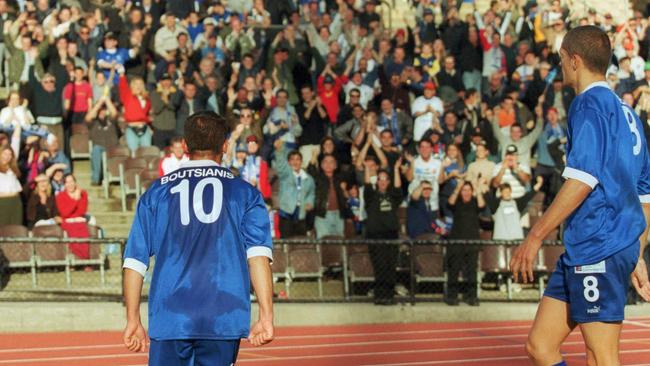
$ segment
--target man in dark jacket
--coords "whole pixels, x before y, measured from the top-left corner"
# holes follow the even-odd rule
[[[327,154],[322,158],[319,172],[308,171],[309,174],[314,177],[316,188],[316,195],[314,212],[315,216],[314,226],[316,231],[317,238],[321,238],[327,236],[338,236],[342,237],[344,233],[344,219],[351,216],[346,202],[345,189],[346,185],[340,175],[336,174],[337,165],[337,161],[334,155]]]
[[[197,86],[192,82],[188,81],[181,87],[182,93],[178,93],[175,102],[177,112],[176,113],[176,136],[183,136],[184,122],[189,116],[197,112],[205,110],[205,106],[202,100],[197,97]]]

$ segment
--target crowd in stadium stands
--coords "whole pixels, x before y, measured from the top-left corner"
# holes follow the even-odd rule
[[[561,183],[567,116],[575,91],[563,85],[558,53],[564,35],[572,26],[592,24],[602,27],[610,35],[614,56],[607,78],[613,90],[642,117],[646,136],[650,136],[650,14],[637,11],[628,19],[615,22],[611,14],[596,11],[572,12],[560,0],[494,0],[487,11],[477,12],[472,0],[412,0],[416,17],[402,20],[407,25],[391,30],[377,0],[126,0],[104,1],[80,0],[0,0],[0,78],[10,91],[0,115],[0,224],[60,223],[69,232],[83,237],[89,196],[76,183],[70,158],[70,140],[78,124],[87,126],[93,145],[91,153],[92,185],[102,184],[102,152],[122,144],[133,152],[141,146],[156,146],[167,153],[157,170],[166,175],[188,159],[182,147],[183,122],[189,115],[206,109],[223,115],[232,130],[223,163],[261,191],[274,218],[274,237],[283,238],[312,235],[318,238],[360,235],[369,238],[398,238],[401,234],[399,211],[406,211],[406,234],[412,238],[431,233],[455,239],[476,239],[491,231],[494,239],[523,239],[528,203],[538,191],[545,192],[545,204],[549,204]],[[370,252],[377,280],[374,294],[378,303],[392,303],[397,248],[377,247]],[[449,278],[448,303],[457,305],[458,273],[474,279],[477,250],[455,247],[447,252]],[[478,304],[473,284],[466,282],[468,303]],[[81,250],[72,250],[78,256],[88,255]]]

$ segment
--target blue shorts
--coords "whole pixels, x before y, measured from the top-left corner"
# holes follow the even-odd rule
[[[240,340],[173,340],[157,341],[152,339],[150,344],[149,361],[149,366],[230,366],[235,364],[240,344]]]
[[[637,263],[640,249],[639,245],[632,245],[596,264],[580,266],[566,266],[565,261],[565,253],[560,257],[549,281],[544,295],[568,303],[570,307],[570,319],[577,323],[602,322],[618,322],[624,320],[624,309],[626,302],[628,289],[630,285],[630,277]]]

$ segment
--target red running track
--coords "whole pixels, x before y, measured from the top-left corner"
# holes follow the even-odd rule
[[[528,365],[523,346],[531,322],[432,323],[309,327],[289,327],[277,328],[274,342],[262,348],[254,348],[243,341],[237,365],[306,365],[313,366],[338,365]],[[75,366],[142,366],[147,364],[147,354],[128,353],[121,344],[121,335],[117,332],[73,332],[0,335],[0,366],[52,366],[56,365]],[[650,365],[650,318],[637,318],[625,323],[621,347],[622,365]],[[585,365],[585,352],[581,334],[577,331],[569,336],[562,350],[569,365]]]

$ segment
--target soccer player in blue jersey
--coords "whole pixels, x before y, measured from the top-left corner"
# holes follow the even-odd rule
[[[606,33],[594,26],[582,26],[572,30],[564,37],[560,53],[565,83],[573,87],[577,95],[570,108],[568,119],[568,140],[566,156],[565,182],[551,205],[515,252],[510,263],[515,279],[527,282],[533,279],[533,266],[544,237],[566,220],[564,235],[565,254],[561,256],[549,281],[527,341],[526,351],[535,365],[565,365],[560,350],[561,344],[574,328],[579,326],[586,344],[588,365],[619,365],[619,342],[627,290],[631,281],[644,300],[650,300],[650,285],[644,261],[640,256],[647,241],[647,224],[650,220],[650,160],[641,122],[630,106],[626,105],[609,89],[605,76],[611,57],[611,44]]]
[[[140,199],[124,255],[124,294],[127,311],[127,324],[123,337],[124,344],[131,351],[145,351],[146,333],[141,323],[139,310],[143,279],[151,256],[156,257],[148,303],[150,347],[149,366],[232,365],[236,359],[241,338],[246,338],[257,347],[273,340],[272,281],[270,262],[273,254],[269,216],[260,192],[250,184],[236,177],[227,169],[220,166],[222,155],[227,149],[225,120],[211,112],[200,112],[189,117],[184,125],[185,143],[191,159],[174,172],[164,176],[153,184]],[[250,286],[251,282],[257,296],[259,307],[259,319],[250,330]]]

